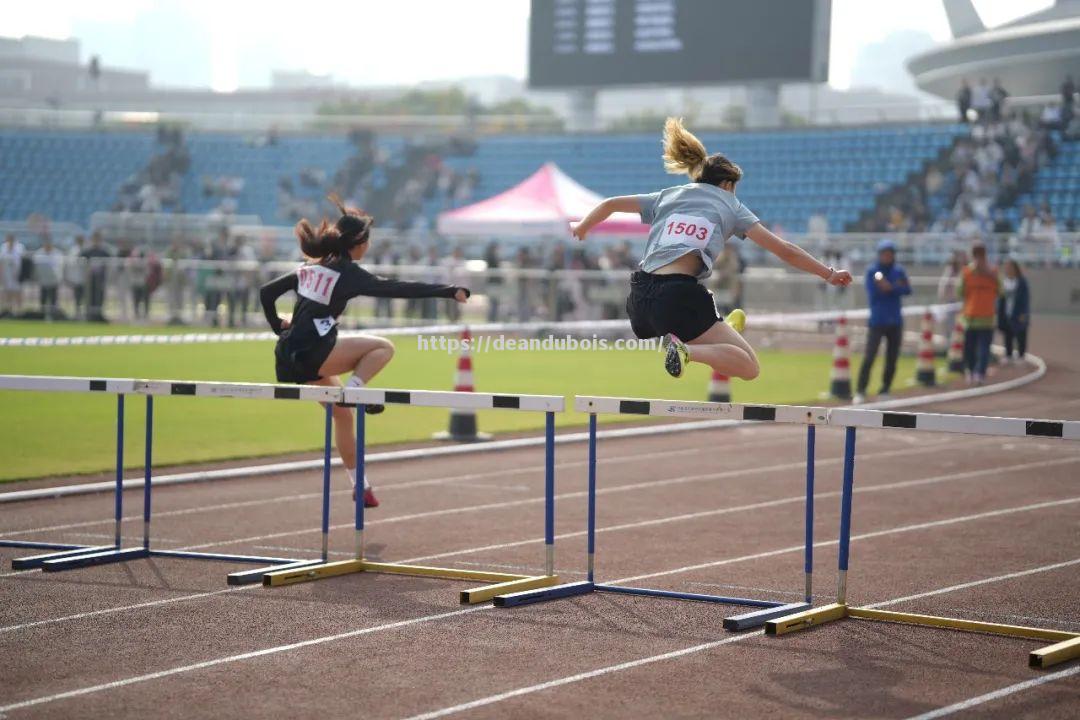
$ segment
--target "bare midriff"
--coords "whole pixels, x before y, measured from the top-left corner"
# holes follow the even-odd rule
[[[690,252],[663,266],[651,272],[658,275],[683,274],[696,277],[701,273],[704,268],[704,264],[696,252]]]

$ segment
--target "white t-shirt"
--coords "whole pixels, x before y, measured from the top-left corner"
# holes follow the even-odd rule
[[[24,246],[17,241],[11,246],[5,241],[0,243],[0,285],[5,290],[17,290],[19,286],[19,277],[22,259],[25,252]]]

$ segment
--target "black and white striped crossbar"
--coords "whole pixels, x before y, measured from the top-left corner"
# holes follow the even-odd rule
[[[306,385],[284,385],[253,383],[236,383],[196,381],[136,380],[134,387],[135,394],[231,398],[303,400],[325,402],[341,402],[343,389],[338,387]]]
[[[834,426],[889,429],[894,428],[924,431],[972,434],[985,436],[1058,438],[1070,440],[1080,440],[1080,421],[1068,421],[926,413],[908,413],[840,408],[829,410],[829,424]]]
[[[576,396],[574,404],[575,410],[588,413],[722,419],[737,421],[753,421],[887,429],[902,429],[1008,437],[1038,437],[1080,440],[1080,421],[1067,421],[927,413],[910,413],[851,408],[832,408],[774,405],[756,405],[630,398]]]
[[[351,404],[394,404],[469,410],[488,409],[509,409],[526,411],[561,412],[566,408],[563,396],[556,396],[439,391],[329,387],[325,386],[187,381],[0,375],[0,390],[45,391],[206,397],[301,400]]]
[[[0,375],[0,390],[42,391],[47,392],[98,392],[118,394],[123,393],[134,393],[135,380],[129,379],[44,376],[8,375]]]
[[[467,410],[502,409],[549,412],[562,412],[565,408],[565,399],[561,396],[509,394],[497,394],[470,392],[438,391],[360,388],[346,388],[344,392],[344,403],[349,405],[368,404],[379,404],[390,405],[394,404]]]
[[[757,405],[688,401],[582,396],[576,396],[574,406],[576,411],[588,413],[719,419],[737,421],[757,421],[802,424],[827,424],[829,409],[821,407],[774,405]]]

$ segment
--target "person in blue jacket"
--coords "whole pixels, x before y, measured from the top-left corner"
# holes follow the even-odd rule
[[[879,400],[887,397],[894,377],[902,340],[903,326],[901,307],[901,298],[912,293],[905,270],[896,261],[896,245],[892,240],[884,239],[877,246],[877,261],[868,268],[865,279],[870,311],[866,349],[859,373],[854,402],[859,403],[864,401],[871,371],[882,339],[886,341],[885,364]]]
[[[997,312],[998,320],[998,328],[1003,332],[1005,349],[1005,362],[1013,362],[1014,341],[1016,349],[1016,358],[1022,362],[1026,352],[1028,328],[1030,319],[1030,296],[1028,283],[1018,262],[1012,258],[1008,258],[1003,265],[1004,277],[1002,283],[1002,293],[998,300]]]

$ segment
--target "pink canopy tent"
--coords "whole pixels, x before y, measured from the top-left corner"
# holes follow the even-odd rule
[[[500,194],[474,204],[441,213],[437,220],[438,232],[447,235],[492,235],[526,237],[569,235],[569,224],[580,220],[602,198],[568,176],[553,163],[548,162],[520,184]],[[635,235],[646,234],[649,229],[635,213],[616,213],[592,230],[596,233]]]

